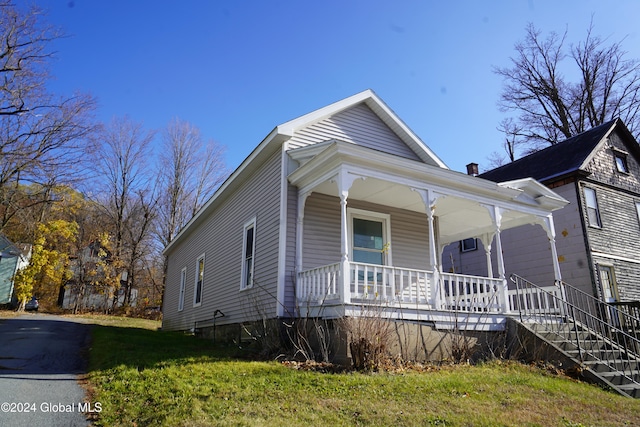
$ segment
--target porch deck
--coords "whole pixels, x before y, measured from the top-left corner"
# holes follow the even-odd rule
[[[507,316],[523,306],[536,307],[542,303],[541,296],[531,294],[524,298],[518,296],[515,289],[509,290],[505,279],[421,270],[352,262],[327,265],[299,272],[297,276],[297,302],[301,316],[334,318],[343,316],[374,315],[397,319],[433,322],[436,327],[443,329],[490,330],[502,330]],[[342,273],[347,270],[346,281]]]

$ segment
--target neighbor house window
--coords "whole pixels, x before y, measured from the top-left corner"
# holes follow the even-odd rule
[[[250,288],[253,284],[255,249],[255,218],[245,224],[243,236],[244,236],[243,243],[243,259],[241,279],[241,289]]]
[[[623,153],[619,152],[614,152],[616,167],[618,171],[618,172],[625,173],[629,173],[627,161],[627,155]]]
[[[179,296],[178,307],[178,311],[183,311],[184,305],[185,290],[186,282],[186,267],[181,270],[180,281]]]
[[[351,261],[379,265],[384,265],[391,264],[390,254],[389,233],[389,215],[355,209],[350,209],[351,245]]]
[[[639,222],[640,220],[640,202],[636,202],[636,208],[638,216]]]
[[[595,189],[589,188],[584,188],[584,193],[586,205],[587,212],[588,224],[593,227],[601,228],[602,226],[600,212],[598,206]]]
[[[477,239],[475,238],[468,238],[461,241],[461,251],[464,252],[474,251],[477,250]]]
[[[196,273],[194,291],[194,307],[201,305],[202,301],[203,286],[204,272],[204,267],[205,259],[204,254],[198,258],[196,266]]]

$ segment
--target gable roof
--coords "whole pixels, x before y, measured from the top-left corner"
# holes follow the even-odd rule
[[[525,177],[530,177],[544,183],[575,173],[583,169],[600,143],[617,127],[628,137],[634,138],[620,119],[615,119],[556,144],[479,175],[480,177],[497,182],[509,181]]]
[[[212,211],[248,177],[259,168],[266,159],[281,147],[283,143],[292,138],[296,131],[359,104],[364,103],[417,154],[420,159],[428,164],[445,169],[449,169],[443,161],[430,149],[419,138],[370,88],[354,95],[284,123],[275,127],[222,184],[214,194],[180,231],[173,240],[163,249],[165,254],[183,238],[190,233],[193,228],[204,220],[206,213]]]
[[[423,162],[446,169],[449,169],[446,165],[377,95],[373,90],[368,89],[354,95],[284,123],[276,127],[277,132],[281,135],[292,137],[296,131],[320,121],[362,103],[368,106],[406,145],[410,147]]]

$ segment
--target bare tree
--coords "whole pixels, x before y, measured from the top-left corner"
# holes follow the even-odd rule
[[[524,40],[515,45],[516,54],[511,60],[512,66],[493,70],[505,80],[499,103],[501,111],[517,113],[517,119],[502,129],[512,144],[524,144],[529,151],[551,145],[620,116],[633,134],[640,129],[640,61],[626,58],[621,42],[607,44],[605,40],[593,34],[593,24],[588,28],[586,38],[582,42],[566,47],[567,32],[561,35],[551,32],[545,39],[533,24],[528,24]]]
[[[163,247],[171,243],[182,227],[188,222],[210,197],[227,176],[228,172],[224,162],[224,148],[212,140],[205,144],[198,128],[189,123],[175,118],[167,127],[163,134],[163,148],[160,160],[159,186],[161,195],[158,206],[156,233],[158,240]],[[163,290],[167,269],[167,260],[164,256],[162,269],[163,279]]]
[[[163,149],[160,156],[160,192],[162,196],[159,206],[158,227],[157,233],[161,244],[165,246],[170,243],[179,231],[213,193],[228,174],[224,161],[224,148],[212,141],[205,143],[198,128],[187,122],[175,118],[167,127],[163,134]]]
[[[113,251],[112,258],[121,264],[127,271],[125,288],[129,294],[130,281],[136,271],[128,271],[135,266],[139,250],[137,246],[144,238],[148,229],[146,225],[142,237],[137,234],[138,221],[146,215],[145,208],[140,206],[141,201],[146,202],[142,196],[152,188],[147,162],[151,153],[150,145],[153,139],[154,133],[144,129],[141,123],[136,123],[127,117],[115,119],[104,129],[101,146],[97,151],[96,165],[98,174],[95,188],[99,190],[98,198],[109,220],[109,224],[105,224],[113,234]]]
[[[45,86],[48,79],[48,63],[51,58],[50,43],[61,36],[59,32],[41,22],[41,11],[33,6],[24,13],[7,1],[0,3],[0,228],[1,231],[19,211],[50,202],[51,190],[55,185],[69,183],[78,172],[88,146],[84,139],[94,130],[90,114],[95,107],[95,101],[88,95],[77,95],[69,97],[56,97],[48,92]],[[30,191],[29,197],[24,197],[23,185],[38,184],[30,189],[40,188],[41,192],[37,194]]]

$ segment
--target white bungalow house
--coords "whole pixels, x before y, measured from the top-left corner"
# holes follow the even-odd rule
[[[500,235],[503,230],[535,223],[554,246],[555,234],[552,212],[565,206],[567,201],[533,179],[523,179],[501,184],[450,170],[373,91],[367,90],[275,127],[165,249],[168,267],[163,307],[163,330],[222,329],[256,320],[306,316],[330,318],[362,315],[364,307],[376,307],[388,318],[425,322],[437,328],[447,328],[464,316],[464,324],[475,330],[500,330],[510,309]],[[486,244],[486,274],[482,277],[443,272],[442,249],[450,243],[477,236]],[[548,259],[560,281],[557,256],[553,250]]]

